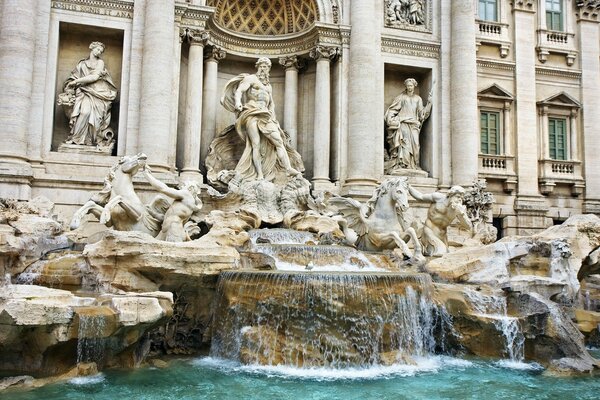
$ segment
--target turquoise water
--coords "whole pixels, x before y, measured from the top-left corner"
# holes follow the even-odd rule
[[[446,357],[431,357],[419,360],[417,366],[399,366],[342,370],[313,369],[309,370],[274,367],[250,367],[227,361],[209,358],[175,361],[166,369],[146,368],[124,371],[109,371],[94,377],[80,378],[64,383],[52,385],[26,392],[14,392],[0,394],[0,399],[22,400],[37,399],[124,399],[206,399],[311,400],[428,399],[600,399],[600,378],[553,378],[542,376],[540,367],[530,364],[473,360],[463,360]]]

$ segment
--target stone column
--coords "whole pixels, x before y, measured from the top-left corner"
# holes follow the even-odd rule
[[[510,113],[511,113],[511,102],[507,101],[504,104],[503,113],[503,117],[504,125],[503,123],[504,139],[504,155],[509,156],[513,156],[512,133],[512,121]]]
[[[549,126],[548,109],[547,105],[540,108],[540,117],[541,115],[540,121],[541,125],[540,130],[541,139],[540,141],[542,145],[540,159],[549,159],[549,135],[548,128]]]
[[[578,140],[578,134],[577,123],[578,109],[575,108],[571,110],[570,119],[570,159],[573,161],[579,161]]]
[[[578,15],[580,54],[582,75],[581,82],[582,117],[582,144],[584,165],[585,193],[583,212],[600,214],[600,163],[600,136],[597,131],[600,126],[600,94],[597,90],[600,86],[600,27],[598,13],[594,8],[594,1],[585,1],[579,11]]]
[[[292,148],[297,149],[297,135],[298,105],[298,73],[300,66],[300,62],[296,55],[279,58],[279,62],[285,69],[285,80],[284,109],[283,128],[289,135]]]
[[[469,0],[452,1],[451,12],[451,37],[450,74],[451,90],[450,94],[451,108],[451,128],[452,184],[457,185],[470,186],[478,176],[479,135],[477,124],[479,120],[477,102],[477,77],[476,54],[476,27],[474,21],[475,15],[474,2]]]
[[[220,96],[218,92],[218,62],[226,57],[226,52],[218,47],[214,46],[205,51],[205,56],[204,88],[202,106],[202,138],[201,145],[200,162],[203,163],[208,153],[209,147],[216,133],[216,118],[219,100]]]
[[[384,132],[383,118],[384,112],[383,61],[381,57],[381,34],[379,28],[382,24],[383,14],[380,1],[350,1],[350,20],[352,28],[350,40],[348,84],[348,140],[347,175],[343,190],[345,194],[370,196],[374,187],[383,174]]]
[[[174,10],[174,0],[146,0],[142,69],[142,83],[140,101],[140,117],[138,143],[138,149],[147,154],[149,164],[158,172],[168,172],[172,168],[169,164],[170,154],[173,150],[170,144],[171,115],[172,99],[172,83],[174,42],[173,38]]]
[[[0,121],[2,121],[2,132],[0,136],[0,185],[2,196],[23,199],[29,198],[30,193],[30,181],[33,174],[27,158],[28,128],[30,121],[32,108],[32,89],[36,35],[35,37],[38,1],[34,0],[4,0],[0,6],[0,91],[4,99],[0,104]]]
[[[208,37],[208,32],[192,31],[188,30],[186,37],[190,44],[188,62],[187,86],[183,127],[182,166],[180,174],[182,178],[202,181],[202,176],[199,169],[200,163],[201,133],[202,111],[204,46]]]
[[[539,176],[538,160],[543,150],[542,158],[548,157],[545,147],[540,150],[535,144],[539,140],[538,135],[546,136],[542,138],[547,144],[547,119],[542,123],[543,117],[538,119],[536,99],[536,30],[537,24],[535,6],[544,2],[522,1],[513,1],[514,30],[515,84],[515,110],[514,114],[516,121],[516,169],[518,185],[514,206],[516,216],[507,217],[504,222],[506,235],[523,234],[529,234],[545,229],[553,222],[547,215],[548,205],[545,199],[541,196],[538,182]],[[544,125],[539,128],[538,123]]]
[[[318,46],[310,52],[311,58],[315,59],[317,64],[316,71],[315,98],[313,144],[313,190],[322,190],[329,189],[331,184],[329,172],[330,150],[330,76],[330,62],[338,53],[339,49],[335,47],[330,47]]]

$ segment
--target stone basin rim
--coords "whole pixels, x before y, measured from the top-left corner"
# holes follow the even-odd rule
[[[358,271],[305,271],[283,270],[264,270],[242,269],[229,269],[225,270],[221,270],[220,275],[224,273],[236,273],[252,275],[271,275],[275,274],[280,275],[309,275],[316,276],[325,275],[346,276],[350,275],[357,276],[357,275],[364,276],[381,276],[404,277],[414,277],[431,278],[431,276],[427,273],[393,272],[395,271],[364,271],[366,272]]]

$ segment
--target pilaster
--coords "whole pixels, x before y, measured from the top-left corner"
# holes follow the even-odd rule
[[[202,126],[200,160],[202,166],[208,153],[209,146],[216,134],[216,119],[219,96],[217,89],[218,83],[218,63],[226,57],[226,52],[218,46],[212,46],[204,51],[204,76],[202,110]]]

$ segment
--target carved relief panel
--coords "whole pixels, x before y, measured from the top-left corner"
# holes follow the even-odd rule
[[[386,27],[408,30],[428,32],[431,32],[431,0],[385,0],[384,5],[384,23]]]

